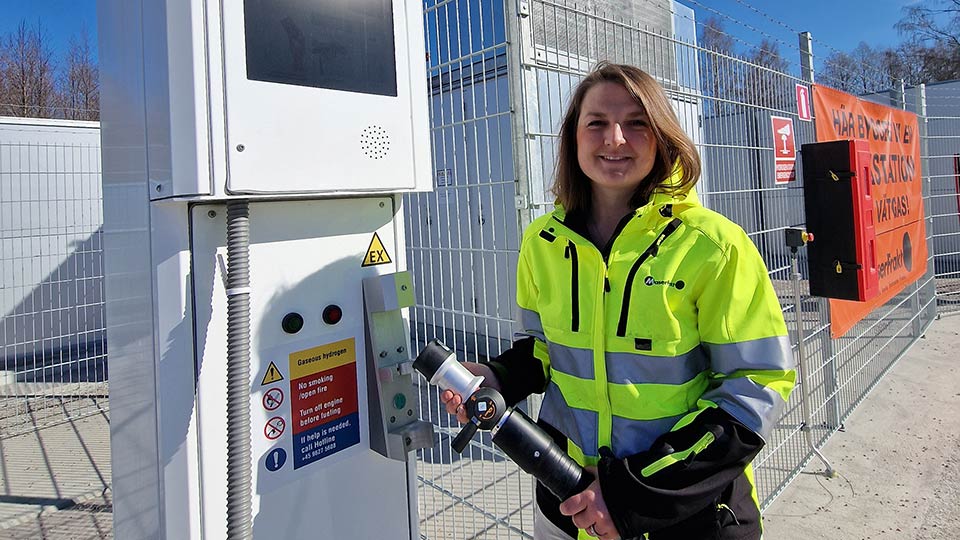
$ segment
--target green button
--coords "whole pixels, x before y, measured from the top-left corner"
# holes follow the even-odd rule
[[[403,409],[405,406],[407,401],[406,396],[402,393],[397,393],[393,398],[393,402],[396,409]]]

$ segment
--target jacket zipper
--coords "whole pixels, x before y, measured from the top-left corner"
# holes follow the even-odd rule
[[[679,227],[682,222],[679,218],[674,218],[661,232],[651,245],[645,250],[635,262],[629,272],[625,284],[625,288],[617,331],[617,337],[623,337],[626,335],[626,328],[633,283],[641,265],[650,257],[657,255],[660,245]]]
[[[568,244],[565,251],[565,258],[571,259],[571,291],[572,313],[571,330],[578,333],[580,324],[579,279],[578,256],[576,246],[572,241],[568,240]]]

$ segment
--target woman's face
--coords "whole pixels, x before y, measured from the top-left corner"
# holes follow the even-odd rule
[[[656,140],[651,128],[649,119],[643,107],[637,103],[621,84],[610,82],[601,82],[590,88],[584,96],[576,131],[577,156],[579,166],[591,181],[593,193],[604,192],[623,197],[628,201],[636,189],[654,167],[657,151]]]

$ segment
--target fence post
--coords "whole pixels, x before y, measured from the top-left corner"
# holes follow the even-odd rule
[[[799,42],[801,74],[801,78],[805,81],[811,84],[815,83],[814,74],[814,68],[812,48],[812,37],[810,32],[801,32],[799,35]]]
[[[528,0],[507,0],[505,12],[509,55],[507,71],[511,118],[512,146],[516,193],[515,200],[519,230],[520,235],[533,220],[534,185],[533,178],[542,178],[542,161],[540,151],[528,134],[530,113],[538,110],[540,97],[536,74],[532,68],[536,60],[532,24],[532,5]],[[531,414],[538,414],[542,399],[538,394],[527,398],[526,403]],[[535,176],[532,167],[540,167]]]
[[[935,318],[937,312],[935,276],[935,267],[936,263],[934,239],[934,221],[931,215],[930,201],[932,176],[929,170],[930,164],[928,142],[928,129],[926,87],[922,82],[917,88],[918,139],[920,146],[920,179],[922,183],[922,198],[924,206],[925,231],[928,253],[933,253],[934,257],[928,257],[928,261],[932,261],[933,268],[929,267],[924,277],[915,282],[918,311],[924,307],[920,289],[930,281],[929,277],[934,280],[933,302],[928,306],[925,314],[914,319],[914,335],[918,337],[922,335],[927,324]]]
[[[530,20],[532,8],[527,0],[508,0],[505,4],[505,14],[509,55],[507,69],[509,98],[511,115],[512,147],[516,192],[515,203],[520,234],[532,220],[531,165],[531,141],[527,135],[527,120],[529,111],[537,109],[536,97],[531,98],[531,89],[537,89],[535,74],[528,66],[533,62],[533,39]]]
[[[905,97],[905,83],[904,79],[898,79],[889,91],[889,97],[891,101],[891,106],[907,110],[907,105]]]
[[[818,332],[820,341],[821,357],[824,366],[823,372],[824,396],[827,401],[824,405],[825,421],[830,429],[835,429],[840,426],[840,414],[836,366],[836,361],[833,351],[833,344],[828,327],[830,314],[826,299],[817,299],[818,313],[822,329]],[[812,36],[810,32],[800,32],[799,39],[801,78],[809,84],[815,84],[815,75],[813,57],[813,47]],[[802,307],[797,305],[797,318],[802,316]],[[813,108],[811,95],[811,108],[816,116],[817,111]],[[808,264],[808,260],[804,260],[804,264]]]

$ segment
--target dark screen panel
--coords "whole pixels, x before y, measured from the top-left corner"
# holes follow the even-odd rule
[[[390,96],[397,96],[397,83],[392,5],[392,0],[244,0],[246,58],[248,79],[261,81]]]

